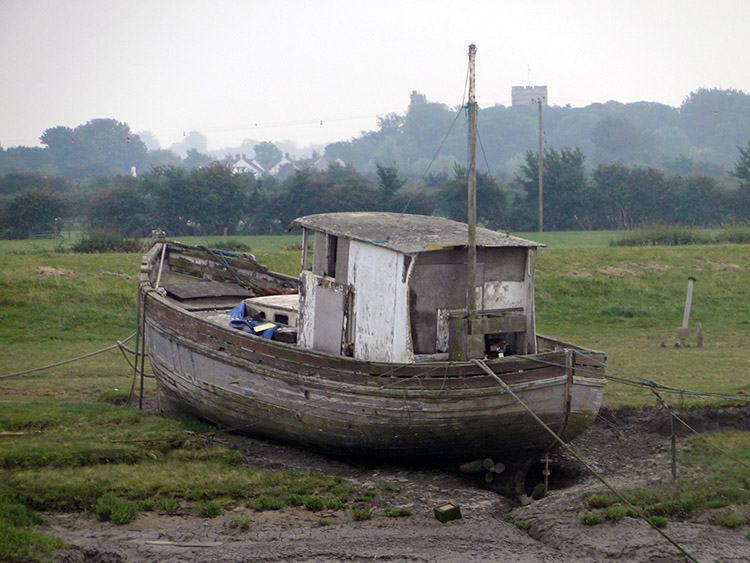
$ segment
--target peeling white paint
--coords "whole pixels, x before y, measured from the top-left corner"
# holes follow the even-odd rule
[[[483,309],[496,309],[525,307],[525,302],[526,288],[524,282],[494,281],[484,283],[481,302]]]

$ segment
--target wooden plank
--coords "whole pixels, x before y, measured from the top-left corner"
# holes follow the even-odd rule
[[[182,301],[214,297],[236,297],[238,302],[240,299],[252,297],[254,295],[249,291],[236,284],[228,283],[216,283],[208,281],[194,281],[196,282],[168,284],[163,286],[167,293]]]

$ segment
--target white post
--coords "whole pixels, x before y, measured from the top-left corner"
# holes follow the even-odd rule
[[[692,276],[688,278],[688,284],[683,318],[682,325],[682,329],[687,329],[691,308],[692,299],[694,282],[697,280]]]
[[[685,304],[683,317],[682,326],[678,331],[679,343],[680,346],[684,346],[689,334],[689,330],[688,326],[691,307],[694,282],[697,280],[691,276],[688,279],[688,284]]]

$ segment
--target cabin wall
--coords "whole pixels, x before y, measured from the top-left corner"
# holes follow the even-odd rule
[[[433,354],[447,351],[448,312],[466,309],[467,252],[465,248],[455,248],[421,253],[417,258],[413,270],[410,291],[411,323],[415,354]],[[490,310],[495,309],[522,308],[529,314],[533,314],[533,301],[529,301],[530,294],[529,285],[533,279],[527,272],[527,250],[523,248],[479,248],[477,254],[476,277],[476,301],[478,309]]]
[[[412,355],[407,302],[408,286],[406,272],[411,261],[399,253],[370,244],[352,240],[349,245],[349,264],[348,277],[354,288],[355,295],[353,300],[354,320],[354,358],[375,361],[404,362],[413,360]]]
[[[354,358],[373,361],[408,362],[413,360],[407,302],[408,283],[406,274],[411,260],[396,252],[370,244],[340,238],[334,245],[323,235],[316,233],[313,271],[304,270],[300,277],[300,305],[298,335],[298,344],[302,347],[335,354],[345,352],[349,343]],[[331,260],[333,251],[336,255],[335,263]]]

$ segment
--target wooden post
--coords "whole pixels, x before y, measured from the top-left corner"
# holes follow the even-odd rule
[[[688,279],[688,284],[685,304],[682,325],[678,332],[680,346],[684,346],[685,342],[689,335],[689,330],[688,326],[692,300],[694,282],[697,280],[691,276]]]
[[[543,136],[542,113],[542,108],[544,97],[539,97],[536,101],[538,106],[539,122],[539,143],[538,168],[539,214],[539,219],[538,232],[544,232],[543,223]]]
[[[676,456],[676,439],[674,421],[674,415],[669,411],[670,416],[671,426],[671,472],[673,481],[675,481],[677,477]]]
[[[476,254],[476,146],[477,126],[476,122],[477,112],[477,105],[475,93],[475,62],[476,46],[472,43],[469,47],[469,84],[468,107],[469,130],[468,141],[469,167],[468,190],[468,239],[467,243],[468,255],[467,288],[467,313],[469,317],[473,316],[476,310],[475,284]]]

